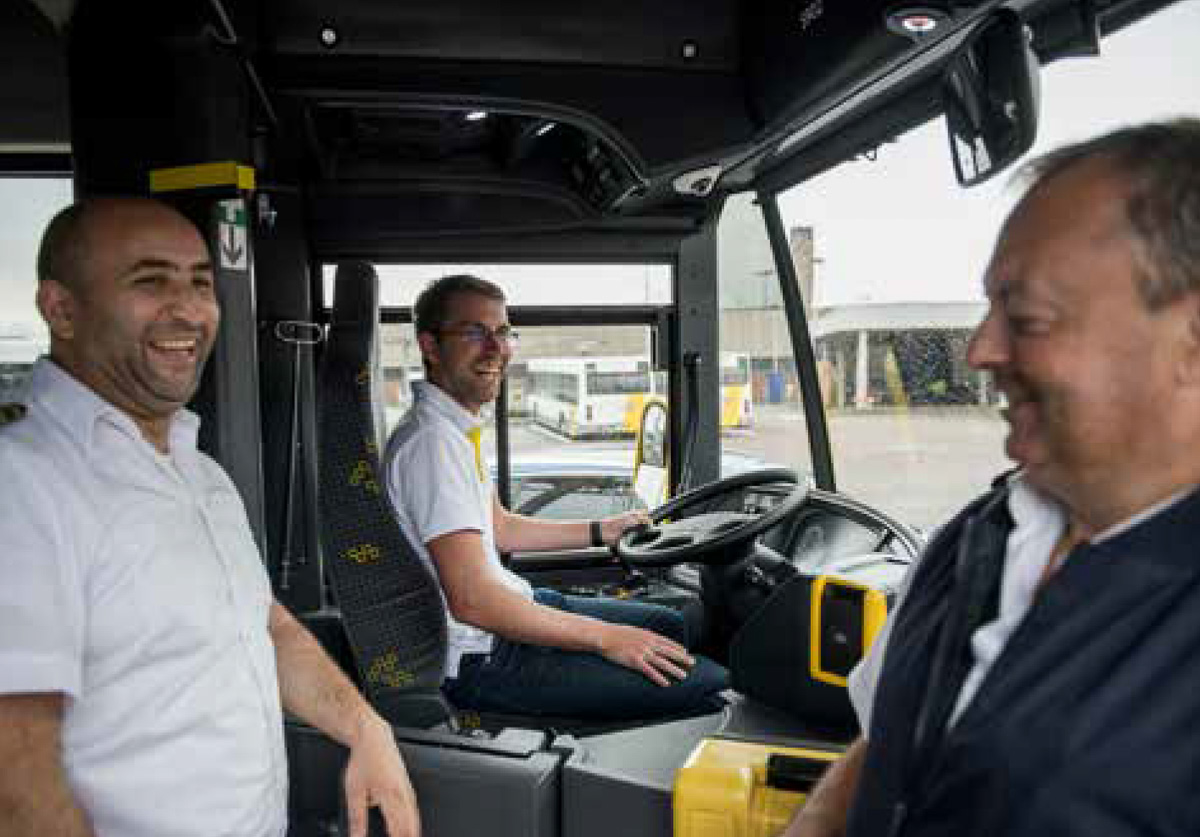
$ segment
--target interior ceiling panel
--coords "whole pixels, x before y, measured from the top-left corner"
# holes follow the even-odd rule
[[[349,54],[454,60],[478,60],[662,68],[682,70],[734,70],[738,67],[736,15],[736,0],[657,0],[651,4],[624,0],[593,0],[587,3],[564,3],[559,0],[527,0],[520,2],[477,0],[423,3],[362,0],[266,0],[266,25],[276,51],[285,54],[312,54],[332,51],[320,39],[321,28],[331,25],[340,37],[333,51]],[[685,55],[684,44],[689,42],[695,46],[694,54]]]
[[[5,70],[0,75],[0,113],[7,115],[0,123],[0,150],[44,151],[65,149],[69,143],[66,73],[60,38],[50,19],[28,2],[0,1],[0,52],[4,57]]]
[[[885,9],[896,5],[894,0],[857,0],[852,3],[821,2],[802,4],[759,2],[746,19],[747,31],[745,48],[747,86],[754,110],[767,120],[776,119],[786,112],[798,110],[835,92],[851,89],[874,70],[914,49],[914,41],[889,31],[885,24]]]
[[[617,143],[650,174],[684,160],[751,141],[758,127],[748,119],[739,78],[728,74],[701,75],[641,72],[623,68],[596,70],[555,69],[543,65],[501,66],[482,73],[480,66],[465,63],[395,62],[383,65],[361,59],[330,57],[272,61],[268,77],[287,92],[315,102],[357,102],[368,108],[387,102],[411,104],[438,98],[468,107],[472,102],[499,111],[518,107],[568,122],[579,117],[618,134]]]
[[[700,217],[719,206],[724,191],[749,187],[764,171],[813,173],[930,116],[936,109],[938,77],[949,50],[937,50],[938,33],[920,43],[888,31],[885,14],[895,0],[600,0],[574,5],[555,0],[147,0],[89,0],[85,6],[120,28],[122,13],[168,44],[176,23],[262,81],[267,110],[284,115],[264,119],[261,128],[272,140],[264,164],[280,182],[306,181],[332,201],[390,214],[388,236],[406,229],[462,231],[585,222],[620,215]],[[74,0],[0,0],[0,40],[9,70],[0,80],[0,106],[10,118],[0,127],[0,146],[31,150],[68,141],[65,72],[59,30]],[[1080,49],[1080,0],[1009,0],[1038,31],[1044,60]],[[1101,27],[1106,32],[1170,2],[1166,0],[1096,0]],[[1001,0],[943,0],[954,29],[964,27]],[[487,110],[487,125],[466,124],[473,109]],[[226,47],[209,43],[211,31],[228,35]]]

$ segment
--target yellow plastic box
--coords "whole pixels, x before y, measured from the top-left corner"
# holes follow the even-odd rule
[[[784,757],[794,773],[816,775],[841,755],[841,750],[781,746],[720,739],[706,739],[700,743],[676,776],[673,795],[674,837],[773,837],[781,832],[805,800],[812,783],[802,776],[783,781],[775,771],[769,778],[768,763],[772,756]]]

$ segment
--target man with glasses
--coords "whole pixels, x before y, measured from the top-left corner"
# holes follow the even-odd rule
[[[498,552],[566,549],[612,545],[628,527],[648,522],[644,512],[633,512],[598,521],[548,522],[510,513],[498,501],[480,451],[481,409],[497,397],[517,336],[508,321],[504,294],[496,284],[473,276],[457,275],[440,278],[424,290],[414,305],[415,327],[427,378],[413,385],[414,404],[392,433],[385,456],[388,491],[403,529],[440,582],[448,608],[449,634],[446,693],[457,706],[485,711],[607,719],[650,717],[719,707],[717,693],[728,684],[725,670],[711,661],[688,654],[682,616],[671,608],[640,602],[570,596],[532,586],[501,564]]]

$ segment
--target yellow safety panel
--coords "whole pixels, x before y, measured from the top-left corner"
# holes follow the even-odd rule
[[[154,170],[150,172],[150,188],[153,193],[184,191],[208,188],[229,186],[248,191],[255,189],[255,172],[253,168],[230,161],[207,163]]]
[[[863,628],[862,633],[863,645],[861,653],[865,656],[882,627],[887,617],[887,602],[885,594],[868,586],[844,579],[821,575],[813,582],[810,603],[810,675],[817,680],[843,687],[848,685],[848,678],[825,669],[822,662],[821,645],[821,629],[825,617],[822,608],[824,590],[827,585],[834,584],[862,591],[863,595]]]
[[[674,837],[773,837],[781,832],[807,797],[807,793],[770,787],[767,783],[767,761],[771,755],[780,754],[829,764],[841,756],[839,751],[786,747],[717,739],[706,739],[700,743],[677,774],[673,793]]]

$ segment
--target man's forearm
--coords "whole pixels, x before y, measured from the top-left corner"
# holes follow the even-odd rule
[[[87,816],[68,791],[60,796],[60,802],[56,803],[49,798],[34,799],[35,790],[27,787],[21,799],[11,799],[0,793],[0,837],[27,837],[32,834],[41,837],[96,837]]]
[[[495,581],[472,588],[468,597],[451,602],[452,613],[457,619],[515,642],[579,651],[600,652],[604,624],[598,620],[540,605],[501,583]]]
[[[22,770],[22,781],[19,787],[0,787],[0,837],[27,837],[32,834],[41,837],[96,837],[87,816],[69,789],[60,769],[40,770],[35,767],[32,775]]]
[[[845,833],[847,817],[857,789],[868,745],[865,739],[860,738],[855,740],[841,758],[831,766],[810,794],[806,803],[781,837],[842,837]]]
[[[61,695],[0,695],[0,837],[95,837],[87,815],[70,790],[62,762],[60,733],[61,725]]]
[[[314,637],[277,602],[272,607],[270,631],[274,643],[282,703],[285,709],[346,746],[352,746],[358,737],[363,723],[377,721],[378,717],[352,683],[330,658]]]
[[[591,546],[590,521],[550,521],[531,518],[507,512],[494,514],[496,546],[501,552],[522,551],[540,551],[560,549],[579,549]]]

